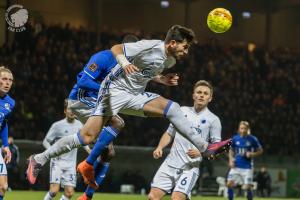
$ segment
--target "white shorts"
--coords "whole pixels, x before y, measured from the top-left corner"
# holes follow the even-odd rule
[[[188,198],[191,199],[191,192],[199,176],[199,168],[195,167],[188,170],[184,170],[175,168],[169,166],[165,160],[156,173],[151,184],[152,189],[153,188],[158,188],[166,192],[167,193],[171,193],[173,188],[173,192],[180,192],[187,195]]]
[[[72,110],[72,111],[76,116],[76,117],[80,122],[84,124],[94,111],[95,107],[91,107],[84,103],[78,100],[74,100],[68,99],[68,108]],[[96,101],[93,102],[96,103]]]
[[[62,187],[67,186],[76,187],[76,168],[75,164],[73,167],[64,168],[60,166],[59,162],[55,161],[51,161],[50,164],[50,184],[61,184]]]
[[[1,152],[0,155],[0,176],[7,176],[7,170],[6,165],[3,158]]]
[[[108,89],[101,89],[99,93],[97,105],[95,110],[93,114],[91,115],[112,116],[118,114],[119,112],[123,114],[136,116],[145,117],[143,110],[144,105],[148,102],[159,97],[160,95],[154,93],[146,92],[136,95],[126,92],[128,91],[121,90],[117,88],[110,88]]]
[[[231,168],[229,172],[227,180],[229,181],[233,181],[236,185],[245,185],[252,184],[253,178],[253,170],[251,169],[235,168]]]

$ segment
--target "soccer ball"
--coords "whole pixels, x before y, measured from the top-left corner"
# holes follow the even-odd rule
[[[223,33],[225,32],[231,27],[232,23],[232,17],[231,13],[227,10],[223,8],[214,8],[208,15],[207,20],[207,24],[210,30],[216,33]]]

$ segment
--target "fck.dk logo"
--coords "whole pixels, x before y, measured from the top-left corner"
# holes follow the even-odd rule
[[[18,4],[14,4],[7,9],[5,15],[5,19],[9,26],[8,29],[9,30],[13,32],[21,32],[25,30],[26,30],[25,25],[28,20],[28,13],[27,9],[23,8],[23,6]]]

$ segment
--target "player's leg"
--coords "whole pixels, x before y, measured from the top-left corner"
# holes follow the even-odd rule
[[[183,170],[182,174],[178,175],[181,176],[177,179],[176,184],[172,193],[171,199],[174,200],[183,200],[190,199],[191,197],[191,192],[197,181],[199,176],[199,168],[193,168],[189,170]]]
[[[165,195],[167,193],[159,188],[156,188],[152,187],[148,195],[148,200],[161,200]]]
[[[71,199],[74,193],[74,188],[76,187],[76,183],[77,179],[76,178],[76,169],[75,165],[73,166],[68,167],[70,168],[65,168],[61,175],[61,184],[64,189],[64,192],[60,199],[61,200],[67,200]]]
[[[74,194],[74,187],[72,186],[64,186],[64,193],[61,197],[60,200],[70,200]]]
[[[156,173],[152,181],[151,185],[151,189],[148,195],[148,199],[151,200],[159,200],[163,198],[163,195],[164,197],[166,193],[170,193],[172,188],[173,188],[175,183],[174,181],[176,174],[176,169],[171,167],[167,165],[166,161],[164,161],[159,168]]]
[[[186,118],[181,109],[178,103],[171,101],[160,96],[151,100],[149,97],[149,101],[144,103],[143,110],[147,116],[154,117],[164,117],[168,118],[170,122],[174,125],[179,132],[199,149],[200,152],[202,152],[202,156],[210,156],[216,154],[216,155],[228,149],[231,143],[231,140],[228,140],[217,143],[210,145],[203,138],[199,137],[197,132],[194,129],[191,122]],[[151,93],[145,93],[145,95],[154,95]]]
[[[242,175],[244,184],[244,189],[246,190],[247,194],[247,198],[248,200],[252,200],[253,198],[252,184],[253,178],[253,173],[252,169],[243,169]]]
[[[109,168],[110,164],[110,160],[115,156],[115,153],[112,142],[104,151],[102,151],[101,155],[96,161],[94,164],[95,176],[95,183],[91,184],[86,188],[85,193],[78,199],[83,200],[88,199],[92,199],[93,195],[96,190],[102,183],[105,178]]]
[[[228,200],[233,200],[234,198],[234,189],[236,186],[236,181],[237,183],[240,176],[237,169],[235,168],[231,168],[228,174],[227,180],[228,196]]]
[[[37,176],[43,165],[51,158],[56,157],[64,153],[69,152],[73,149],[89,144],[96,139],[101,130],[103,126],[107,121],[111,117],[97,116],[91,116],[84,125],[82,129],[76,134],[64,137],[59,140],[53,145],[42,153],[30,156],[29,161],[28,167],[26,172],[29,183],[34,184]]]
[[[98,139],[93,148],[91,152],[85,161],[92,166],[97,159],[100,154],[101,154],[102,150],[114,140],[122,129],[123,129],[125,125],[124,120],[119,116],[117,115],[112,117],[109,123],[110,123],[110,126],[104,128],[100,134]]]
[[[50,186],[49,190],[45,196],[44,195],[44,200],[53,200],[59,191],[60,189],[60,184],[58,183],[51,183]]]
[[[2,154],[0,154],[0,200],[4,199],[4,196],[8,188],[7,171],[6,165],[3,159]]]
[[[187,195],[181,192],[174,191],[176,192],[173,192],[171,196],[171,200],[184,200],[188,199]]]
[[[91,177],[96,177],[95,175],[90,172],[93,172],[93,166],[99,156],[106,147],[114,140],[125,125],[125,124],[122,118],[117,115],[116,115],[111,118],[110,122],[110,126],[104,128],[100,134],[100,135],[87,159],[79,164],[77,168],[78,172],[82,175],[84,179],[90,186],[95,187],[95,179]],[[108,154],[110,155],[114,154],[114,150],[113,150],[112,146],[110,146]],[[108,162],[106,165],[110,166],[109,165]],[[102,161],[103,163],[103,158]]]
[[[5,193],[7,190],[8,186],[7,179],[7,175],[2,175],[1,173],[0,178],[0,200],[2,200],[4,197]],[[1,164],[0,166],[1,168]]]

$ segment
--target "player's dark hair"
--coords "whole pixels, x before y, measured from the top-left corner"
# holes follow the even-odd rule
[[[136,42],[140,39],[138,37],[133,34],[128,34],[126,35],[125,35],[122,41],[122,43],[131,43]]]
[[[177,42],[183,42],[185,39],[188,43],[189,44],[193,44],[197,42],[195,38],[195,34],[193,30],[183,26],[179,25],[173,25],[168,31],[165,39],[165,43],[167,43],[171,41],[171,40],[175,40]]]
[[[212,96],[214,91],[213,92],[213,87],[208,81],[204,80],[201,80],[197,81],[194,85],[193,89],[194,91],[197,87],[201,86],[205,86],[209,88],[211,92],[211,96]]]

